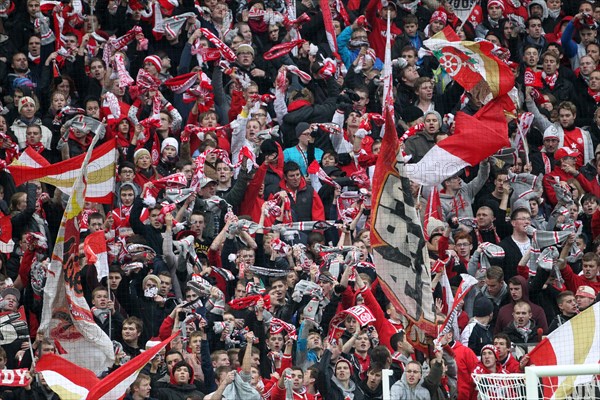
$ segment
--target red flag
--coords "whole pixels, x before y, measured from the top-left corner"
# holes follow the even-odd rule
[[[96,265],[98,281],[107,276],[108,276],[108,257],[106,240],[104,230],[99,230],[87,236],[84,241],[84,252],[86,256],[88,264],[92,264]]]
[[[510,147],[506,118],[504,112],[506,110],[513,112],[514,104],[508,95],[504,95],[491,101],[477,112],[473,117],[460,111],[455,118],[455,134],[435,145],[418,163],[405,166],[406,174],[411,180],[426,186],[433,186],[437,185],[466,167],[476,165],[499,150],[504,147]]]
[[[319,0],[321,10],[325,28],[326,37],[331,51],[338,60],[340,57],[338,53],[338,49],[335,31],[333,24],[333,20],[328,0]]]
[[[411,192],[409,179],[405,177],[405,164],[397,159],[400,149],[400,144],[395,128],[392,107],[386,105],[384,109],[385,117],[385,128],[380,155],[377,161],[373,182],[373,199],[371,233],[374,260],[382,289],[395,308],[419,328],[431,336],[436,336],[435,315],[428,254],[422,230]]]
[[[48,386],[62,398],[77,398],[95,400],[109,400],[122,398],[129,387],[135,380],[143,367],[160,351],[176,337],[180,334],[179,330],[164,341],[139,355],[112,372],[102,380],[98,379],[94,373],[71,362],[62,357],[52,354],[42,356],[36,366],[36,370],[42,373]]]

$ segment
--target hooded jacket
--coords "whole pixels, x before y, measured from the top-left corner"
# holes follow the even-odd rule
[[[317,386],[324,399],[331,400],[344,400],[348,398],[355,400],[362,400],[367,399],[358,385],[350,378],[348,390],[343,388],[338,380],[333,374],[333,368],[331,368],[331,358],[332,354],[330,350],[325,350],[318,365],[319,371],[319,378],[317,381]]]
[[[459,399],[475,400],[477,396],[472,378],[471,373],[475,368],[478,362],[478,359],[476,355],[473,351],[456,340],[451,343],[451,348],[455,358],[457,367],[457,391]]]
[[[430,400],[431,398],[429,391],[423,386],[424,378],[422,377],[415,387],[411,388],[408,384],[406,380],[407,375],[403,374],[402,378],[394,384],[391,388],[391,400],[401,400],[405,399],[418,400]]]
[[[471,182],[467,183],[462,182],[461,187],[455,195],[451,195],[442,190],[440,193],[440,200],[444,216],[443,220],[447,220],[448,217],[452,216],[456,216],[459,218],[474,218],[472,207],[476,194],[482,189],[488,178],[490,171],[490,166],[489,162],[482,162],[480,165],[478,174]]]
[[[300,99],[292,101],[288,106],[288,112],[283,118],[283,123],[281,127],[284,148],[288,148],[294,146],[298,143],[295,133],[295,128],[297,124],[301,122],[318,123],[330,122],[337,108],[336,101],[340,91],[340,87],[335,80],[330,78],[327,82],[328,98],[321,104],[312,104],[306,100]],[[332,147],[327,134],[322,137],[316,139],[315,146],[321,148]]]
[[[531,7],[534,5],[539,5],[543,10],[542,20],[548,18],[548,9],[545,1],[543,0],[532,0],[527,6],[527,11],[530,16],[531,14]]]
[[[182,360],[174,366],[170,375],[170,384],[165,388],[158,389],[157,394],[159,400],[185,400],[192,396],[197,396],[204,397],[204,394],[200,392],[194,384],[194,371],[192,366]],[[183,366],[187,367],[189,372],[190,377],[188,382],[183,384],[176,383],[176,380],[174,375],[176,370]]]
[[[532,318],[538,327],[542,328],[545,334],[548,330],[548,326],[546,316],[544,310],[538,305],[531,302],[529,296],[529,286],[525,278],[519,275],[515,278],[519,280],[522,290],[522,300],[526,302],[531,306]],[[494,333],[502,332],[513,320],[512,314],[513,312],[515,301],[510,297],[510,303],[500,308],[497,319],[495,324]]]

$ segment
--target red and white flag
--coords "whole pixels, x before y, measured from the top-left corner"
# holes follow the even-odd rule
[[[179,335],[179,331],[159,344],[145,351],[117,369],[101,380],[91,371],[69,361],[63,357],[53,354],[48,354],[41,357],[36,366],[36,370],[41,373],[49,387],[63,399],[92,400],[112,400],[122,398],[129,387],[136,379],[143,367],[150,362],[153,357],[175,338]],[[82,353],[86,350],[82,348]]]
[[[338,51],[337,41],[335,31],[333,24],[333,18],[331,12],[330,6],[328,0],[319,0],[322,16],[324,24],[326,37],[331,51],[334,56],[338,59],[340,58]]]
[[[417,183],[427,186],[436,186],[468,166],[474,166],[504,147],[510,147],[507,123],[504,110],[514,111],[514,104],[507,94],[490,101],[473,116],[458,111],[455,121],[455,134],[439,142],[417,163],[405,165],[405,173],[408,178]]]
[[[600,359],[600,303],[596,303],[557,328],[538,344],[534,349],[529,352],[530,360],[530,365],[542,366],[547,365],[564,365],[568,371],[568,366],[584,364],[598,364]],[[557,399],[570,398],[577,386],[584,385],[594,380],[594,375],[579,375],[575,376],[555,376],[542,378],[543,390],[543,399]],[[587,394],[580,398],[594,398],[593,394]]]
[[[64,193],[71,195],[73,186],[81,171],[86,153],[55,164],[51,164],[37,152],[29,147],[22,152],[20,157],[7,167],[11,174],[17,186],[32,180],[36,180],[56,186]],[[116,163],[117,157],[116,138],[101,145],[93,151],[89,164],[87,175],[88,184],[86,194],[86,200],[106,204],[112,204],[114,191]]]
[[[90,148],[78,168],[78,174],[73,177],[75,181],[71,189],[71,194],[62,219],[47,275],[47,279],[44,291],[44,298],[41,323],[39,329],[49,338],[57,341],[66,352],[65,357],[71,361],[98,374],[110,367],[114,361],[114,354],[112,342],[108,336],[95,322],[81,287],[81,267],[79,263],[79,253],[80,235],[79,218],[84,208],[87,181],[90,177],[87,170],[98,136],[95,135]]]
[[[407,167],[400,158],[400,143],[396,131],[393,116],[393,108],[389,105],[384,107],[386,133],[383,137],[381,150],[375,169],[373,180],[371,223],[371,239],[373,250],[373,256],[382,290],[396,309],[420,329],[432,336],[436,335],[435,315],[429,258],[420,222],[411,192],[411,184],[405,173]]]
[[[109,265],[108,264],[108,256],[106,240],[104,230],[99,230],[87,236],[84,241],[84,252],[86,256],[88,264],[95,264],[97,271],[97,277],[99,282],[103,278],[108,276]]]
[[[441,67],[468,92],[485,104],[492,99],[508,93],[514,86],[514,75],[508,64],[500,60],[495,54],[497,47],[489,41],[472,42],[468,41],[449,41],[435,37],[427,40],[423,43],[426,48],[430,50],[439,62]]]

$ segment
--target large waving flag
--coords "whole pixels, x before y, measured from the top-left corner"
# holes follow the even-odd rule
[[[598,364],[600,359],[600,303],[596,303],[555,330],[544,339],[529,353],[530,359],[530,364],[538,366],[549,365],[565,365]],[[573,393],[575,386],[589,383],[594,379],[594,375],[581,375],[577,376],[559,376],[542,378],[544,390],[543,399],[559,399],[568,398]]]
[[[508,95],[504,95],[490,102],[483,107],[473,116],[458,111],[455,121],[455,133],[437,144],[416,164],[407,164],[405,168],[406,176],[415,182],[427,186],[435,186],[454,175],[467,166],[474,166],[504,147],[510,147],[508,136],[508,127],[504,111],[514,111],[514,104]]]
[[[23,183],[33,180],[38,180],[57,187],[63,192],[71,195],[73,186],[80,173],[86,154],[81,155],[52,165],[43,157],[31,148],[27,148],[8,168],[14,179],[17,186]],[[107,204],[112,204],[113,198],[117,155],[116,144],[116,138],[101,145],[93,151],[88,167],[86,200]]]
[[[66,352],[65,357],[76,364],[99,374],[114,363],[114,355],[112,341],[94,321],[93,316],[84,297],[81,282],[81,267],[79,263],[79,255],[80,233],[78,217],[83,209],[88,175],[87,170],[92,154],[92,150],[98,139],[96,135],[76,175],[69,200],[62,219],[48,271],[46,284],[44,288],[44,298],[41,323],[39,329],[48,337],[59,342]]]
[[[133,383],[144,366],[150,362],[153,357],[175,338],[180,334],[179,330],[164,341],[139,355],[112,372],[100,381],[93,372],[70,362],[63,357],[52,354],[44,355],[36,365],[36,370],[42,374],[47,384],[61,399],[78,400],[115,400],[123,397],[128,387]]]
[[[447,40],[434,37],[427,40],[423,43],[438,60],[442,68],[467,91],[484,104],[495,98],[507,93],[514,87],[514,76],[508,65],[492,53],[497,49],[495,45],[487,41],[476,42]]]
[[[429,260],[422,229],[410,188],[410,182],[404,173],[405,164],[400,152],[400,144],[395,128],[393,116],[393,108],[386,102],[384,109],[386,133],[383,137],[381,152],[377,161],[373,182],[373,201],[371,235],[371,240],[374,251],[374,260],[382,289],[394,306],[398,310],[413,324],[431,336],[436,337],[435,314]]]

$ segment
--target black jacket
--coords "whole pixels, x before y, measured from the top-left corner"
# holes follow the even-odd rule
[[[334,79],[327,79],[328,98],[321,104],[304,104],[297,100],[289,104],[288,109],[289,112],[283,118],[283,123],[281,127],[283,142],[283,148],[288,148],[294,146],[298,143],[295,132],[296,125],[301,122],[315,123],[330,122],[336,109],[336,105],[337,97],[340,92],[340,87]],[[324,135],[316,138],[315,142],[315,146],[322,149],[331,148],[331,144],[328,135]]]
[[[503,248],[505,252],[505,256],[502,267],[504,272],[504,279],[507,283],[509,279],[517,274],[517,267],[522,257],[521,251],[517,245],[512,238],[512,236],[508,236],[500,242],[499,246]]]
[[[161,230],[155,228],[150,225],[143,224],[140,219],[142,211],[144,206],[142,198],[138,196],[134,201],[133,205],[130,212],[130,224],[134,232],[134,233],[142,235],[147,241],[149,246],[153,248],[157,255],[162,255],[162,248],[163,240]]]

